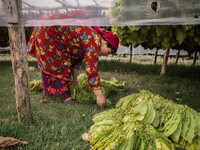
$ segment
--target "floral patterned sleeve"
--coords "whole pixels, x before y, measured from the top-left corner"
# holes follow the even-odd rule
[[[30,39],[26,48],[27,48],[27,53],[33,56],[34,58],[36,56],[35,43],[36,29],[36,27],[34,27],[34,28],[31,35]]]
[[[100,41],[100,37],[96,32],[95,30],[91,30],[91,28],[87,27],[85,27],[83,31],[84,31],[81,36],[82,43],[84,47],[85,53],[85,63],[86,71],[88,82],[89,85],[91,89],[99,89],[101,88],[99,75],[98,74],[98,63],[99,57]]]

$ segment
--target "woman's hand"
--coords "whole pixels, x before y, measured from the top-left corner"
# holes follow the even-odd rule
[[[106,102],[106,98],[103,96],[97,96],[97,105],[100,107],[104,107]]]
[[[106,102],[106,99],[104,95],[103,94],[101,89],[97,90],[93,90],[93,91],[96,96],[97,100],[97,105],[100,107],[104,107]]]

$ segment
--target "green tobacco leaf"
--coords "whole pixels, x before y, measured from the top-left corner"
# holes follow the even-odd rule
[[[141,121],[146,124],[151,124],[154,120],[156,114],[155,110],[151,101],[147,104],[147,109],[148,107],[147,112],[144,119]]]
[[[132,38],[128,37],[124,40],[126,40],[126,43],[132,43]]]
[[[152,123],[152,124],[154,127],[158,127],[160,120],[160,115],[158,111],[154,111],[156,112],[154,120]]]
[[[177,129],[176,130],[171,136],[170,134],[171,139],[175,142],[178,143],[181,133],[182,129],[182,121],[180,121],[180,122]]]
[[[136,97],[134,95],[129,97],[125,100],[124,100],[122,105],[121,106],[121,110],[126,111],[128,109],[130,109],[128,108],[132,106],[131,105],[135,100],[136,102]]]
[[[186,140],[191,144],[193,139],[195,136],[195,131],[196,123],[193,113],[189,112],[190,116],[190,124],[189,129],[185,137]]]
[[[164,108],[160,109],[159,113],[160,111],[160,122],[161,126],[162,124],[166,124],[166,123],[173,114],[173,111],[171,106],[170,108],[171,105],[168,106],[169,102],[166,102],[165,100],[166,106],[165,104]],[[159,129],[161,132],[164,128],[164,125],[161,130]]]
[[[183,117],[183,125],[182,129],[181,136],[185,139],[186,136],[188,131],[189,131],[190,121],[190,115],[188,111],[185,111],[185,113]]]
[[[188,35],[191,37],[195,36],[195,31],[196,30],[192,29],[188,31]]]
[[[142,115],[145,115],[147,111],[147,106],[146,101],[142,100],[144,101],[142,101],[132,108],[134,110],[138,112]]]
[[[153,39],[152,39],[154,44],[152,45],[158,44],[161,40],[162,39],[158,36],[154,36]]]
[[[96,123],[100,122],[106,119],[109,120],[115,120],[115,122],[117,118],[121,116],[121,114],[120,110],[116,109],[109,109],[111,110],[107,110],[105,111],[94,115],[92,119],[93,122]]]
[[[117,102],[116,107],[116,108],[120,108],[121,110],[121,107],[125,104],[122,104],[126,101],[128,100],[126,99],[133,99],[133,101],[137,100],[137,99],[139,95],[140,94],[131,94],[133,95],[129,95],[122,98]]]
[[[196,123],[195,131],[195,135],[199,136],[200,139],[200,113],[196,112],[195,110],[188,107],[187,107],[189,110],[193,115],[195,119],[195,125]],[[200,141],[199,140],[199,142],[200,142]]]
[[[166,36],[163,37],[163,39],[166,43],[170,41],[171,38],[170,37],[166,35]]]
[[[176,30],[175,36],[176,34],[176,41],[177,39],[179,46],[182,42],[183,43],[184,40],[187,36],[187,32],[180,27],[177,27]]]
[[[197,134],[200,138],[200,115],[198,114],[195,115],[196,125],[196,136]],[[199,143],[200,143],[200,142],[199,141]]]
[[[129,26],[129,29],[132,31],[136,31],[134,30],[138,31],[140,31],[138,30],[142,27],[140,26]]]
[[[164,39],[162,42],[161,40],[162,47],[163,49],[170,48],[170,46],[171,46],[169,42],[165,42]]]
[[[152,150],[156,150],[156,143],[153,138],[150,143],[151,147]]]
[[[162,129],[165,133],[166,128],[170,128],[168,127],[170,126],[174,123],[173,122],[175,119],[177,115],[178,110],[176,109],[171,109],[169,110],[173,112],[172,113],[169,118],[165,116],[163,119],[164,119],[163,124],[164,122],[164,125]],[[168,115],[168,114],[167,113],[167,115]]]
[[[200,46],[200,35],[196,35],[194,38],[194,41],[198,43]]]
[[[178,108],[175,108],[174,111],[172,118],[169,118],[171,119],[167,122],[166,123],[164,130],[165,130],[164,133],[164,135],[168,136],[172,134],[176,131],[181,120],[180,110],[179,112]]]
[[[184,28],[187,30],[191,29],[192,27],[193,29],[193,25],[183,25],[183,29]]]
[[[139,150],[145,150],[146,148],[146,141],[145,141],[141,139],[140,143]]]
[[[156,32],[157,36],[160,36],[163,32],[163,28],[160,26],[156,26]]]

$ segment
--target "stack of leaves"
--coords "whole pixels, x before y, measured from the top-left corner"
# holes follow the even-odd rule
[[[71,94],[72,98],[78,102],[79,103],[85,103],[91,104],[96,103],[96,97],[92,90],[90,88],[87,82],[87,78],[86,74],[80,74],[77,79],[79,84],[74,87],[71,87],[70,85]],[[120,84],[118,80],[116,78],[112,78],[109,80],[105,80],[101,79],[101,86],[104,96],[107,97],[112,94],[118,92],[126,91],[128,90],[128,86],[127,82],[124,82]],[[34,81],[30,81],[30,90],[33,91],[42,91],[41,82],[40,80],[32,80]],[[111,104],[111,103],[107,98],[106,106],[107,104],[107,106]]]
[[[92,90],[90,88],[87,82],[87,78],[86,74],[80,74],[77,79],[79,84],[71,89],[71,94],[72,98],[76,100],[77,102],[82,103],[96,103],[96,97]],[[128,86],[127,82],[124,82],[120,84],[118,80],[116,78],[112,78],[109,80],[105,80],[101,79],[100,82],[101,82],[101,86],[104,96],[106,97],[114,93],[119,92],[126,91],[128,90]],[[109,99],[108,101],[107,99],[107,104],[110,103]]]
[[[189,150],[200,149],[200,114],[187,106],[177,104],[170,100],[165,99],[161,96],[155,95],[147,91],[142,91],[139,93],[127,96],[119,100],[116,105],[116,109],[108,110],[95,115],[93,119],[94,124],[90,127],[89,133],[91,136],[90,142],[92,146],[91,150],[98,150],[102,149],[111,150],[136,150],[161,149],[165,150],[168,149],[174,149],[174,147],[179,147],[184,148]]]

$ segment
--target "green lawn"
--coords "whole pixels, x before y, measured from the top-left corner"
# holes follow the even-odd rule
[[[115,104],[120,98],[130,94],[135,93],[142,89],[148,90],[165,98],[170,99],[180,104],[187,105],[199,112],[200,110],[200,79],[199,81],[200,73],[200,66],[193,66],[175,65],[171,64],[167,66],[166,76],[161,77],[159,74],[161,69],[161,65],[145,65],[133,63],[129,63],[114,61],[101,60],[99,66],[99,76],[104,79],[109,79],[112,77],[116,77],[120,82],[127,81],[130,88],[128,92],[114,94],[108,98],[113,102],[112,106],[104,108],[100,108],[95,105],[86,105],[82,104],[70,106],[65,105],[59,100],[50,100],[50,103],[44,104],[39,102],[43,99],[42,93],[31,93],[31,111],[32,119],[26,120],[22,123],[18,123],[17,116],[14,93],[14,78],[13,78],[11,62],[8,60],[0,60],[0,67],[0,118],[8,119],[8,120],[0,123],[0,136],[7,136],[16,138],[25,141],[29,141],[28,145],[15,146],[14,149],[20,149],[20,147],[27,150],[53,150],[57,149],[74,150],[88,150],[90,146],[89,142],[82,140],[82,134],[88,131],[90,127],[93,123],[91,119],[93,115],[99,112],[115,107]],[[37,67],[36,61],[29,61],[29,66],[33,66],[37,69],[29,72],[30,76],[30,80],[39,79],[41,78],[40,71]],[[83,66],[81,72],[85,72],[84,68]]]

